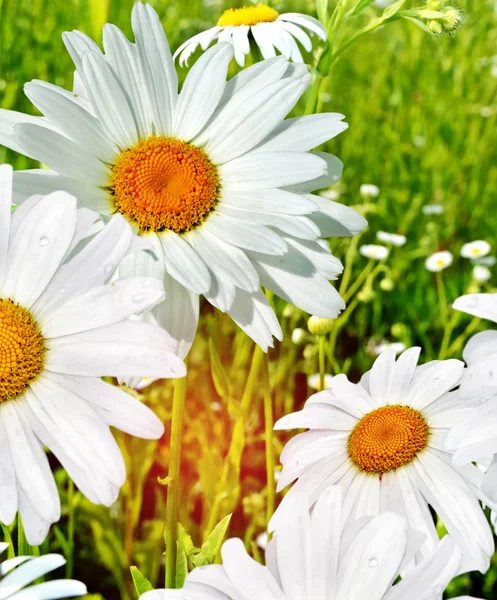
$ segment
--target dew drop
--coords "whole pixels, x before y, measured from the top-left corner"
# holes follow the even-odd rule
[[[379,561],[375,558],[371,558],[368,563],[370,567],[374,568],[378,566],[379,565]]]
[[[104,269],[104,273],[107,275],[111,274],[114,269],[114,265],[112,264],[107,264]]]
[[[61,293],[65,293],[66,292],[66,288],[64,287],[63,286],[60,290]]]
[[[440,378],[434,378],[433,381],[434,384],[439,384],[441,382]]]
[[[170,369],[172,373],[176,373],[177,371],[178,370],[174,367],[173,367]]]
[[[479,399],[479,403],[481,404],[485,404],[483,403],[487,402],[488,398],[484,397],[483,397]]]
[[[477,297],[472,297],[467,299],[467,303],[466,304],[467,308],[474,308],[478,305],[479,301]]]
[[[151,281],[148,277],[147,280],[146,278],[143,284],[143,287],[147,288],[150,287],[151,283]]]
[[[139,293],[132,296],[132,301],[135,303],[141,303],[147,298],[147,294],[143,293]]]
[[[442,594],[444,588],[443,587],[441,584],[437,584],[433,587],[433,591],[435,595],[439,595]]]
[[[49,245],[50,241],[47,237],[41,237],[39,241],[40,246],[45,246]]]

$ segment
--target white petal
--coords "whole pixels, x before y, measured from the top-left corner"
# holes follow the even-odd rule
[[[9,248],[7,271],[5,282],[3,288],[3,293],[25,307],[30,308],[41,295],[57,270],[69,247],[76,229],[77,215],[75,198],[64,192],[55,192],[41,199],[27,215]]]
[[[147,93],[153,117],[153,123],[158,134],[168,136],[172,135],[173,131],[172,123],[177,101],[178,80],[175,67],[164,31],[157,14],[151,6],[136,2],[132,11],[132,26],[134,34],[146,85],[142,93]]]
[[[273,335],[277,339],[281,341],[283,336],[282,331],[276,316],[265,295],[260,291],[251,294],[237,288],[235,298],[231,307],[228,312],[235,323],[265,351],[267,351],[268,347],[273,347]]]
[[[101,55],[103,54],[97,43],[88,36],[82,32],[77,30],[74,30],[70,32],[63,32],[62,36],[64,44],[72,59],[76,67],[76,69],[80,74],[83,69],[82,64],[83,55],[89,51]]]
[[[19,143],[15,139],[14,135],[16,126],[20,124],[27,123],[33,124],[51,130],[56,130],[55,126],[52,126],[48,120],[42,117],[28,115],[20,112],[2,109],[0,107],[0,144],[17,152],[33,159],[38,160],[34,156]]]
[[[187,241],[185,237],[179,235],[172,231],[168,231],[159,237],[164,253],[165,266],[168,274],[194,293],[201,294],[207,291],[210,286],[210,276],[206,265],[202,259]]]
[[[307,403],[301,411],[285,415],[276,422],[274,428],[275,430],[294,429],[306,428],[310,429],[323,430],[325,429],[351,431],[357,423],[357,419],[347,413],[327,404],[315,403]]]
[[[47,537],[52,521],[44,518],[38,513],[38,502],[28,500],[27,496],[23,490],[19,486],[18,490],[19,502],[19,514],[21,518],[27,542],[31,545],[36,546],[40,545]]]
[[[181,360],[170,351],[171,337],[159,327],[148,323],[133,321],[126,321],[90,331],[45,341],[47,349],[45,357],[45,368],[56,373],[86,376],[147,377],[163,378],[185,376],[186,370]]]
[[[9,442],[2,415],[2,411],[0,409],[0,455],[2,459],[0,463],[0,479],[1,483],[0,490],[0,521],[8,525],[13,521],[18,508],[17,483]]]
[[[44,450],[27,423],[19,403],[10,401],[3,403],[1,410],[19,486],[26,495],[27,500],[37,508],[41,517],[47,521],[54,522],[60,518],[60,504],[57,489]]]
[[[121,215],[116,215],[103,230],[99,233],[71,260],[60,268],[34,307],[34,313],[40,320],[70,299],[86,292],[107,282],[114,273],[119,263],[129,249],[133,236],[129,225]]]
[[[254,39],[262,54],[264,59],[270,59],[276,56],[276,52],[272,42],[272,29],[269,23],[258,23],[250,29],[254,37]]]
[[[470,294],[468,295],[462,296],[453,303],[453,308],[471,315],[497,322],[497,294]]]
[[[307,193],[324,188],[327,188],[337,183],[341,179],[343,168],[343,164],[336,156],[323,152],[313,152],[312,155],[319,157],[326,162],[326,171],[322,174],[311,180],[307,181],[297,182],[287,187],[287,190],[298,193]]]
[[[229,311],[231,308],[235,299],[236,289],[234,284],[219,276],[215,272],[211,271],[211,287],[204,295],[208,302],[220,311],[225,312]]]
[[[424,365],[424,370],[416,373],[403,399],[402,403],[418,410],[421,410],[427,407],[446,392],[456,386],[462,376],[464,368],[464,362],[453,359],[442,361],[435,361]]]
[[[33,600],[33,596],[38,600],[48,600],[80,596],[87,594],[87,588],[83,583],[78,581],[65,579],[45,582],[38,584],[32,588],[22,590],[15,595],[16,600]]]
[[[322,24],[316,19],[307,15],[302,14],[298,13],[284,13],[279,15],[278,19],[285,21],[292,22],[305,28],[309,30],[320,38],[324,41],[327,40],[326,31]]]
[[[250,54],[250,45],[248,35],[250,27],[246,25],[242,25],[234,28],[233,32],[232,41],[233,46],[234,50],[235,59],[239,66],[243,67],[245,62],[245,55]]]
[[[226,77],[229,64],[233,56],[233,48],[227,44],[217,44],[202,55],[188,73],[178,100],[174,121],[174,129],[176,137],[188,141],[200,132],[214,112],[223,95],[226,84]]]
[[[317,209],[316,203],[311,199],[298,194],[295,194],[276,188],[264,190],[239,190],[233,189],[221,191],[221,202],[226,205],[256,212],[282,213],[288,215],[299,215],[311,213]]]
[[[24,147],[39,161],[45,164],[61,175],[90,182],[96,186],[106,187],[110,184],[111,173],[108,167],[85,148],[77,144],[68,138],[46,128],[30,124],[20,124],[15,127],[14,137],[16,141]]]
[[[49,313],[42,322],[42,332],[45,338],[51,338],[63,336],[90,330],[122,321],[134,314],[151,308],[164,298],[164,292],[162,282],[152,278],[129,278],[104,286],[95,288],[67,302],[53,312]]]
[[[187,234],[188,240],[197,252],[205,261],[214,272],[233,284],[249,292],[255,292],[260,288],[258,275],[250,261],[242,250],[225,242],[211,234],[203,228],[199,228]]]
[[[166,300],[159,305],[154,311],[155,316],[159,325],[165,329],[171,337],[173,342],[171,349],[179,358],[184,358],[188,353],[193,343],[197,329],[199,314],[199,298],[197,294],[191,292],[172,277],[165,273],[164,280],[164,285],[166,296]]]
[[[139,138],[134,116],[127,97],[120,83],[112,69],[101,55],[93,52],[88,52],[83,55],[83,70],[81,74],[88,90],[96,113],[100,121],[107,127],[113,140],[121,149],[125,149],[136,144]]]
[[[66,561],[62,556],[55,554],[47,554],[47,555],[36,557],[24,563],[4,578],[1,585],[4,590],[9,592],[7,597],[18,596],[17,592],[37,579],[58,568],[64,565]],[[30,589],[32,593],[39,586],[36,586]],[[1,591],[0,595],[4,597]]]
[[[25,85],[24,90],[27,96],[38,109],[70,138],[79,145],[83,146],[89,153],[105,162],[112,163],[119,154],[119,149],[113,142],[108,133],[102,127],[98,120],[77,102],[73,94],[59,87],[43,81],[35,80]]]
[[[309,198],[316,203],[318,207],[318,211],[312,213],[309,217],[319,228],[321,232],[321,237],[347,237],[356,235],[362,232],[367,225],[366,219],[355,210],[347,206],[320,196],[312,195],[308,195]]]
[[[287,186],[315,179],[325,172],[326,164],[323,160],[314,154],[295,152],[262,152],[248,154],[235,159],[221,165],[218,170],[222,184],[229,188],[244,189],[251,190]]]
[[[389,404],[396,404],[404,398],[408,390],[413,377],[416,371],[416,366],[421,350],[419,347],[414,347],[404,351],[395,363],[394,372],[390,385],[390,391]]]

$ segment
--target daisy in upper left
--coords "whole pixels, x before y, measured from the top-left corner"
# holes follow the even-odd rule
[[[275,429],[310,428],[307,432],[298,434],[287,443],[281,455],[283,467],[278,483],[279,490],[296,480],[273,516],[271,526],[277,530],[291,517],[293,498],[305,491],[311,507],[324,490],[337,483],[345,490],[343,518],[351,521],[392,511],[406,518],[411,528],[425,533],[425,541],[415,559],[422,560],[434,549],[438,541],[438,534],[428,506],[433,508],[462,552],[464,569],[486,572],[494,549],[494,541],[486,518],[478,499],[480,497],[493,508],[492,503],[478,489],[484,474],[475,466],[470,464],[457,468],[452,465],[453,452],[446,449],[444,443],[450,428],[465,419],[465,403],[460,403],[457,395],[448,392],[459,384],[465,365],[459,360],[433,361],[417,367],[420,348],[410,348],[397,359],[395,351],[382,352],[359,384],[350,383],[344,374],[333,376],[329,389],[313,395],[301,411],[285,416],[276,423]]]
[[[162,422],[138,400],[123,391],[101,380],[101,376],[130,377],[178,377],[186,375],[184,363],[171,352],[172,340],[163,329],[149,323],[126,320],[132,315],[153,306],[164,297],[162,283],[152,278],[134,278],[108,283],[120,261],[131,248],[133,240],[131,229],[122,216],[115,216],[103,230],[84,244],[79,243],[97,216],[86,210],[77,210],[75,198],[64,192],[32,197],[11,214],[12,169],[0,165],[0,521],[9,525],[19,510],[29,544],[38,545],[43,541],[51,524],[60,518],[60,500],[43,446],[47,446],[59,460],[81,491],[94,503],[113,504],[125,479],[124,461],[109,426],[143,438],[158,439],[163,433]],[[81,251],[74,254],[76,244]]]
[[[323,237],[356,235],[367,223],[355,210],[309,192],[328,187],[340,179],[342,164],[334,155],[310,151],[348,128],[341,114],[329,113],[285,119],[310,83],[307,66],[291,64],[282,55],[253,65],[226,81],[233,47],[221,42],[203,54],[189,72],[179,94],[177,75],[163,28],[152,6],[136,3],[132,11],[133,44],[113,24],[104,26],[103,44],[105,53],[89,38],[79,31],[64,34],[64,40],[77,68],[74,93],[40,80],[25,85],[26,94],[45,117],[35,117],[0,109],[0,143],[46,164],[51,170],[22,171],[14,173],[14,203],[22,203],[28,195],[62,189],[77,196],[80,205],[97,211],[105,218],[119,212],[154,251],[138,253],[123,266],[122,276],[149,274],[163,280],[167,299],[154,310],[153,318],[175,338],[179,355],[186,355],[195,337],[201,294],[216,308],[227,313],[264,351],[283,335],[281,328],[261,286],[309,313],[332,319],[345,307],[343,300],[330,282],[343,270],[340,261],[318,242]]]
[[[0,564],[0,599],[5,600],[52,600],[86,595],[87,591],[86,586],[79,581],[67,579],[54,580],[33,585],[26,589],[22,589],[36,580],[50,572],[64,565],[66,561],[63,557],[57,554],[48,554],[44,556],[21,556],[8,559]],[[8,547],[8,543],[0,543],[0,556]]]

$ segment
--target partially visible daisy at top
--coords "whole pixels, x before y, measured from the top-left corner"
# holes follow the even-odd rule
[[[151,6],[137,3],[131,12],[135,43],[131,43],[117,27],[105,24],[103,38],[104,54],[93,40],[77,30],[62,36],[77,69],[74,94],[42,80],[25,85],[26,94],[45,116],[37,117],[0,109],[0,143],[47,165],[51,170],[20,171],[14,174],[14,202],[20,204],[30,195],[62,189],[76,195],[80,205],[93,209],[105,218],[120,212],[154,252],[143,252],[125,261],[120,276],[149,275],[163,280],[168,302],[155,307],[152,317],[176,339],[178,355],[185,356],[194,340],[198,320],[200,295],[228,315],[264,350],[273,345],[273,338],[282,339],[282,330],[261,286],[311,314],[334,318],[346,305],[329,280],[336,279],[344,267],[320,242],[320,238],[355,235],[365,227],[366,220],[352,209],[309,192],[329,187],[341,177],[342,163],[329,153],[310,151],[348,128],[341,114],[331,113],[284,119],[307,88],[310,78],[306,65],[292,65],[282,55],[247,68],[227,82],[226,76],[233,54],[233,46],[221,42],[203,54],[189,72],[180,93],[174,63],[158,16]]]
[[[213,41],[230,43],[233,47],[235,59],[240,66],[244,66],[246,57],[250,52],[250,42],[254,41],[265,59],[274,57],[278,52],[286,58],[295,62],[303,62],[303,58],[297,42],[309,53],[312,49],[312,42],[307,32],[314,34],[324,41],[328,38],[325,29],[317,19],[300,13],[286,13],[280,14],[273,8],[265,4],[258,4],[254,6],[227,9],[219,18],[216,26],[194,36],[181,45],[175,53],[174,58],[179,57],[180,66],[187,64],[190,57],[199,46],[205,51]]]

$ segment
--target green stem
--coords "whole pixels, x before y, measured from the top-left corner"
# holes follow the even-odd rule
[[[353,264],[357,252],[357,248],[359,241],[360,235],[354,237],[351,241],[345,257],[345,266],[343,276],[340,284],[339,291],[340,295],[343,297],[346,291],[351,277]]]
[[[176,566],[177,544],[178,516],[179,491],[180,477],[182,435],[184,411],[186,394],[186,377],[175,380],[174,389],[171,425],[169,475],[170,479],[168,490],[166,510],[166,538],[167,542],[166,555],[166,577],[165,588],[175,588],[176,584]]]
[[[17,555],[22,556],[33,555],[31,548],[27,541],[25,537],[24,530],[22,523],[20,512],[18,514],[18,519],[17,523],[18,527],[17,535],[18,539]]]
[[[275,484],[275,462],[273,438],[274,417],[273,416],[273,405],[270,385],[269,360],[266,355],[266,363],[264,377],[264,384],[263,388],[264,396],[265,435],[266,466],[267,482],[267,499],[266,522],[268,526],[275,509],[275,497],[276,493]],[[269,540],[271,534],[268,532]]]
[[[474,317],[466,328],[461,335],[459,335],[449,347],[447,353],[449,355],[453,354],[458,348],[462,346],[464,342],[470,334],[478,328],[480,321],[480,317]]]
[[[306,105],[304,112],[304,115],[314,114],[318,99],[321,82],[323,78],[321,74],[316,72],[313,77],[313,81],[310,90]]]
[[[318,337],[319,368],[319,377],[320,384],[319,386],[321,392],[325,389],[325,350],[326,338],[323,334]]]
[[[444,284],[442,274],[439,270],[436,274],[436,279],[440,310],[441,317],[445,328],[447,327],[447,302]]]
[[[69,552],[66,558],[66,579],[72,578],[73,572],[74,541],[75,524],[74,519],[74,481],[69,477],[68,484],[67,497],[68,519],[68,524],[67,539],[69,548]]]

